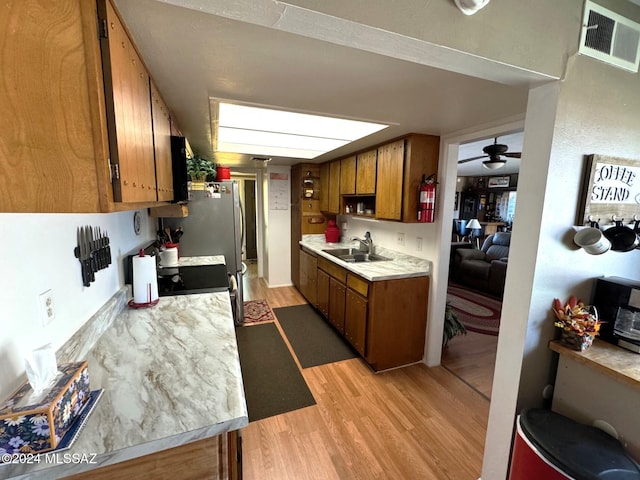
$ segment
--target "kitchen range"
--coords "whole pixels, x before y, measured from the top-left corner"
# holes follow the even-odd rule
[[[223,277],[219,267],[204,267],[200,266],[188,267],[181,265],[179,275],[181,280],[177,283],[184,285],[172,285],[173,281],[167,282],[166,276],[176,280],[171,269],[165,272],[160,268],[159,288],[169,294],[191,293],[195,291],[213,291],[207,289],[228,286],[231,280],[232,301],[236,324],[241,324],[244,318],[243,305],[243,269],[242,254],[244,221],[237,181],[224,181],[213,183],[207,183],[204,190],[189,190],[189,215],[184,218],[165,218],[161,220],[163,229],[180,230],[185,233],[180,237],[179,250],[180,257],[197,257],[215,255],[223,255],[228,274],[231,278],[227,280]]]

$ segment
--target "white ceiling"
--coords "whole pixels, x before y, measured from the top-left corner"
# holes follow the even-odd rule
[[[507,175],[519,172],[521,159],[502,157],[507,160],[505,166],[495,170],[489,170],[482,166],[482,162],[487,159],[485,158],[463,163],[458,166],[458,176],[480,176]],[[479,140],[460,145],[459,150],[458,159],[462,160],[486,154],[481,150],[486,146],[494,143],[494,138],[484,138]],[[498,143],[507,145],[509,147],[508,152],[522,152],[524,133],[521,131],[502,135],[497,138]]]
[[[322,113],[332,116],[389,123],[391,127],[371,136],[313,160],[319,162],[338,157],[411,132],[441,135],[492,123],[523,114],[526,108],[528,85],[505,85],[387,56],[369,52],[228,18],[155,0],[116,0],[116,4],[140,51],[154,80],[196,153],[212,157],[209,97],[277,107],[300,112]],[[256,167],[250,155],[216,153],[216,161],[226,165]],[[472,145],[461,146],[461,159],[482,154],[481,148],[494,139],[483,139],[471,154]],[[521,151],[521,141],[515,137],[499,141],[510,145],[510,151]],[[296,164],[300,159],[274,158],[272,164]],[[515,159],[508,159],[508,166],[517,164]],[[229,0],[229,9],[236,2]],[[175,4],[183,0],[170,0]]]

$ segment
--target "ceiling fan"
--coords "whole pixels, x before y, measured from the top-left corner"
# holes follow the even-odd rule
[[[488,158],[488,160],[483,161],[483,167],[494,170],[503,167],[506,163],[506,159],[500,157],[521,158],[521,152],[508,152],[508,146],[506,145],[497,143],[497,137],[495,137],[494,144],[487,145],[482,150],[486,155],[459,160],[459,164],[464,163],[483,158]]]

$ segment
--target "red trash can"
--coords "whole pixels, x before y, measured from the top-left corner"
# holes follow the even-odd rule
[[[602,480],[609,479],[640,480],[640,466],[627,454],[618,440],[595,427],[581,424],[549,410],[541,409],[524,410],[517,420],[517,432],[512,457],[509,480]]]

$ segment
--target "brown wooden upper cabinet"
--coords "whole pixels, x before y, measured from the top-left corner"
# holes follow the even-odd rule
[[[376,186],[377,149],[375,149],[357,155],[356,159],[356,184],[355,193],[358,195],[375,195]]]
[[[384,219],[401,220],[402,206],[402,196],[403,174],[405,151],[405,140],[404,139],[382,146],[378,148],[377,170],[378,174],[376,186],[376,217]]]
[[[152,83],[148,73],[115,10],[109,0],[100,0],[98,14],[102,27],[101,44],[110,153],[113,185],[114,201],[125,202],[149,202],[173,199],[173,190],[170,135],[171,127],[169,112],[156,87]]]
[[[11,75],[4,75],[0,98],[3,109],[0,123],[3,133],[3,147],[0,154],[0,212],[106,212],[142,208],[158,204],[150,80],[143,62],[109,1],[49,0],[47,8],[38,8],[34,0],[10,0],[4,14],[0,18],[0,42],[3,46],[0,67]],[[173,184],[165,177],[161,173],[161,185]],[[101,43],[108,46],[108,53],[101,51]],[[98,5],[102,14],[98,22]]]
[[[325,195],[321,197],[321,210],[328,213],[339,214],[342,203],[352,204],[357,201],[364,200],[366,208],[375,206],[375,212],[364,214],[379,219],[400,221],[407,223],[417,222],[418,190],[423,175],[437,174],[440,137],[420,134],[410,134],[404,137],[343,159],[327,162],[321,165],[320,181]],[[342,195],[346,196],[345,202],[340,202]]]
[[[169,110],[155,86],[151,81],[151,90],[154,152],[156,169],[157,197],[159,201],[170,201],[174,199],[173,182],[172,157],[171,146],[171,120]]]
[[[417,222],[418,190],[423,175],[429,175],[437,172],[439,148],[439,137],[427,135],[412,134],[404,138],[378,148],[376,192],[376,218],[408,222]]]
[[[329,167],[329,187],[328,206],[327,213],[338,214],[340,213],[340,180],[341,174],[340,169],[341,165],[339,160],[330,162]]]
[[[152,116],[149,76],[145,67],[119,18],[110,2],[100,2],[100,18],[104,24],[101,41],[106,99],[107,119],[115,201],[128,202],[156,201],[157,196],[156,192]]]
[[[340,160],[340,195],[356,194],[356,155]]]
[[[329,212],[329,184],[330,180],[329,163],[324,163],[320,165],[320,196],[319,207],[321,212]]]

